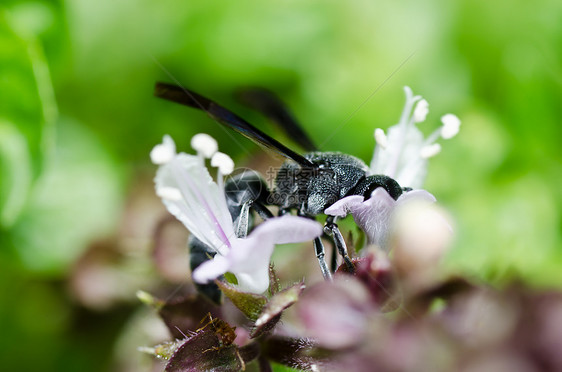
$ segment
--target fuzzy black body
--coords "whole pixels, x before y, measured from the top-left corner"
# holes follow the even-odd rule
[[[268,200],[269,204],[278,205],[282,210],[296,209],[300,215],[313,217],[321,213],[331,205],[348,194],[361,180],[365,179],[368,168],[363,161],[353,156],[337,152],[311,152],[303,154],[305,158],[314,164],[315,168],[304,168],[295,162],[290,160],[283,163],[276,176],[275,188]]]

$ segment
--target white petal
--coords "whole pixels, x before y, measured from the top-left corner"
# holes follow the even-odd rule
[[[387,249],[387,243],[389,231],[389,223],[391,214],[396,202],[381,186],[373,191],[370,198],[366,200],[359,206],[355,206],[351,211],[354,219],[357,224],[366,234],[370,243],[378,245],[381,249]]]
[[[238,287],[243,291],[253,293],[260,294],[264,292],[268,289],[269,285],[269,263],[267,266],[263,266],[257,267],[255,271],[251,272],[239,272],[235,274],[238,281]]]
[[[256,293],[261,293],[267,289],[269,284],[269,277],[268,273],[270,260],[275,244],[282,244],[309,241],[321,235],[323,231],[322,225],[315,221],[301,217],[287,215],[281,217],[271,218],[261,224],[245,239],[234,239],[232,248],[227,255],[230,265],[229,271],[237,277],[239,286],[244,290]]]
[[[234,163],[233,161],[228,155],[221,152],[216,152],[212,157],[211,162],[211,166],[216,167],[218,167],[221,174],[224,175],[228,175],[232,173],[234,169]]]
[[[352,195],[343,198],[339,200],[333,204],[324,211],[325,214],[342,218],[346,216],[354,210],[356,206],[361,204],[364,200],[364,197],[359,195]]]
[[[425,163],[419,163],[420,156],[419,152],[423,146],[424,142],[423,135],[416,126],[409,126],[405,132],[403,127],[400,124],[390,127],[387,133],[388,143],[387,147],[384,149],[378,146],[375,151],[375,156],[370,166],[369,174],[382,174],[387,175],[395,179],[400,185],[413,187],[410,183],[415,178],[415,174],[425,174]],[[417,185],[415,187],[422,187]]]
[[[456,115],[452,114],[447,114],[442,116],[441,120],[443,124],[441,131],[441,136],[445,139],[449,139],[455,136],[459,132],[460,128],[461,121]]]
[[[214,258],[210,260],[204,262],[195,269],[192,274],[192,277],[194,281],[201,284],[205,284],[217,278],[225,273],[229,271],[230,265],[229,261],[224,257],[217,253]]]
[[[289,215],[285,215],[285,216],[269,219],[257,227],[250,235],[255,236],[260,239],[271,239],[274,244],[285,244],[302,242],[314,239],[322,234],[323,230],[321,224],[311,219]]]
[[[151,161],[155,164],[159,165],[164,164],[172,160],[176,154],[176,148],[175,144],[173,140],[169,135],[164,135],[162,144],[157,145],[151,150],[150,155]]]
[[[269,282],[269,274],[268,274],[270,259],[274,249],[274,243],[269,239],[259,239],[251,234],[248,238],[232,240],[233,245],[226,257],[229,266],[228,270],[235,275],[238,281],[238,286],[244,291],[255,293],[262,293],[268,288]]]
[[[425,190],[421,189],[413,190],[404,193],[399,197],[397,201],[397,205],[400,205],[404,203],[414,201],[414,200],[419,201],[425,201],[431,203],[436,202],[436,198],[432,194]]]
[[[203,133],[199,133],[192,137],[191,141],[191,145],[193,149],[197,151],[197,153],[201,155],[206,158],[211,158],[216,151],[218,150],[218,146],[217,142],[214,138],[207,134]]]
[[[170,196],[169,190],[176,189],[181,193],[181,200],[177,199],[177,194],[170,198],[164,198],[163,201],[169,211],[189,229],[191,233],[206,244],[218,251],[225,253],[227,248],[230,244],[230,239],[234,236],[232,220],[222,192],[212,179],[198,156],[180,153],[173,160],[159,167],[155,180],[157,195]]]

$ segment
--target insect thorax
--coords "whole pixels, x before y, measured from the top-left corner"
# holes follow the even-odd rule
[[[314,168],[304,168],[289,160],[282,164],[276,177],[276,184],[269,203],[288,209],[297,209],[302,215],[313,216],[321,213],[332,204],[346,195],[365,175],[368,168],[364,162],[353,156],[336,152],[313,152],[303,155],[318,167]]]

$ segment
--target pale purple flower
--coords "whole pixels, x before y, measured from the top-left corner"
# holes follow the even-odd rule
[[[450,139],[458,133],[460,126],[460,121],[454,114],[446,114],[440,119],[443,125],[426,138],[417,127],[416,124],[424,121],[429,111],[427,101],[420,96],[414,96],[411,89],[407,85],[404,89],[406,94],[406,102],[399,123],[389,128],[387,136],[382,129],[377,128],[374,133],[376,145],[373,157],[370,166],[369,174],[383,174],[394,178],[400,185],[416,189],[422,187],[427,171],[427,159],[441,152],[441,145],[435,142],[440,138]]]
[[[364,231],[367,236],[369,244],[374,244],[384,250],[389,251],[388,241],[391,229],[390,230],[391,219],[396,208],[402,204],[417,200],[425,200],[431,202],[437,201],[432,194],[424,190],[415,190],[404,193],[395,201],[384,188],[380,187],[373,191],[370,197],[366,201],[363,196],[357,195],[348,196],[341,199],[325,210],[325,214],[342,218],[351,213],[357,225]]]
[[[213,280],[226,272],[230,272],[235,275],[241,290],[262,294],[269,286],[269,262],[275,244],[295,243],[311,240],[322,234],[322,226],[315,221],[290,215],[269,219],[260,225],[246,238],[238,238],[234,231],[233,222],[226,203],[223,184],[223,176],[232,172],[234,165],[231,159],[225,154],[217,152],[216,142],[208,135],[196,135],[192,141],[192,145],[199,155],[191,155],[183,153],[176,154],[175,145],[171,137],[166,135],[162,144],[155,146],[151,153],[151,160],[159,166],[155,180],[156,194],[160,196],[168,211],[184,224],[192,234],[217,253],[214,258],[205,262],[195,269],[192,275],[195,281],[203,284]],[[217,168],[217,182],[213,181],[205,165],[205,158],[211,158],[211,165]]]

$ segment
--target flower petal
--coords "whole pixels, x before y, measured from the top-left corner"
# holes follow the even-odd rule
[[[387,142],[385,147],[377,145],[375,150],[375,154],[370,166],[370,174],[382,174],[387,175],[395,179],[400,185],[417,188],[421,187],[425,176],[427,164],[427,160],[421,159],[419,155],[424,143],[424,137],[420,130],[412,123],[399,123],[389,128],[387,132]]]
[[[192,274],[192,277],[194,281],[201,284],[205,284],[217,278],[225,273],[229,271],[230,263],[226,257],[216,254],[214,258],[210,260],[204,262],[195,269]]]
[[[232,248],[227,255],[230,266],[229,271],[236,275],[240,288],[253,293],[261,293],[268,289],[269,281],[269,263],[275,244],[282,244],[302,242],[314,239],[323,233],[322,225],[315,221],[306,218],[288,215],[280,217],[271,218],[261,224],[245,239],[234,239]]]
[[[379,187],[372,192],[371,197],[360,205],[354,206],[351,212],[355,221],[366,234],[370,243],[378,245],[381,249],[386,249],[389,231],[389,223],[391,214],[396,202],[383,187]]]
[[[359,195],[352,195],[343,198],[337,201],[324,211],[325,214],[342,218],[346,216],[359,205],[364,201],[364,197]]]
[[[289,215],[270,219],[259,225],[259,226],[249,235],[258,239],[268,240],[269,239],[275,244],[285,244],[302,242],[314,239],[322,234],[323,230],[321,224],[311,219]]]
[[[186,226],[192,234],[207,245],[224,254],[230,245],[230,240],[234,235],[232,220],[222,193],[218,186],[212,179],[206,167],[202,164],[201,159],[197,156],[180,153],[167,163],[160,166],[155,179],[156,191],[158,195],[165,196],[175,195],[171,198],[166,197],[162,199],[168,211],[172,214]],[[178,192],[170,193],[170,190],[178,190],[182,198],[177,198]]]
[[[432,202],[436,202],[436,200],[435,196],[427,191],[422,189],[416,189],[418,190],[413,190],[406,192],[405,192],[398,198],[397,203],[399,205],[403,204],[404,202],[408,202],[413,200],[422,201]]]
[[[242,291],[259,294],[264,292],[268,289],[269,285],[269,263],[265,268],[263,266],[257,267],[256,265],[256,270],[249,272],[232,272],[235,274],[238,281],[238,286]]]

